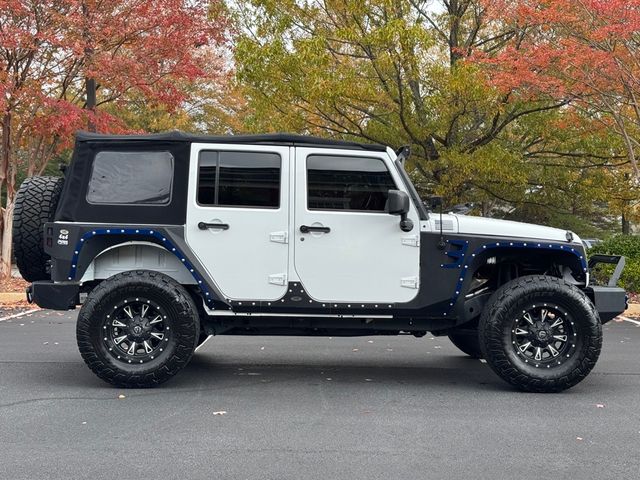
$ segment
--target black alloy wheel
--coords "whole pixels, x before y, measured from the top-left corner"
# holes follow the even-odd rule
[[[539,275],[516,278],[502,286],[491,296],[484,309],[479,322],[479,339],[483,357],[487,363],[502,379],[522,390],[533,392],[557,392],[570,388],[584,379],[593,368],[600,354],[602,343],[602,328],[595,306],[582,290],[560,278]]]
[[[77,327],[78,347],[85,362],[98,377],[117,386],[142,388],[155,386],[169,379],[188,364],[196,348],[200,332],[200,323],[198,310],[193,298],[185,288],[170,277],[162,273],[142,270],[122,272],[103,281],[90,292],[79,313]]]

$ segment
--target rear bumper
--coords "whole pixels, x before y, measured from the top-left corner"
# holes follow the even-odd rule
[[[67,310],[74,309],[79,303],[79,284],[74,282],[61,282],[55,283],[52,281],[35,281],[27,289],[26,294],[28,302],[37,304],[41,308],[60,310]]]
[[[591,286],[585,289],[585,292],[590,298],[594,304],[599,314],[601,322],[604,324],[622,313],[628,308],[628,298],[624,289],[618,287],[604,286]]]

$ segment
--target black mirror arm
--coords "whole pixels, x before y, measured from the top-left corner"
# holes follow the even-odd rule
[[[413,229],[414,225],[413,221],[411,219],[407,218],[407,213],[401,213],[400,227],[403,232],[408,232],[412,230]]]

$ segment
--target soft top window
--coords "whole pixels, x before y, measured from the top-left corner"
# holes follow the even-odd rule
[[[92,204],[123,204],[146,205],[165,205],[170,203],[171,197],[174,162],[174,156],[169,151],[143,151],[137,152],[103,151],[96,154],[87,193],[87,201]]]

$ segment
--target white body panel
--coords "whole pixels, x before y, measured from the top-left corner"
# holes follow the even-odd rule
[[[306,160],[308,155],[316,153],[380,158],[384,161],[399,190],[406,190],[387,152],[379,152],[332,149],[328,151],[311,148],[297,148],[295,164],[295,204],[294,227],[291,238],[294,243],[294,267],[309,296],[318,301],[382,303],[411,301],[417,294],[419,286],[419,239],[420,227],[417,212],[412,204],[408,217],[415,223],[412,232],[402,232],[399,226],[400,217],[382,213],[350,211],[308,210],[306,186]],[[330,232],[301,234],[298,228],[302,225],[330,227]]]
[[[225,297],[234,300],[277,300],[285,294],[287,287],[286,276],[288,268],[288,245],[277,240],[280,233],[289,231],[289,147],[275,146],[258,146],[223,144],[201,144],[193,143],[191,148],[187,216],[185,231],[186,242],[198,258]],[[202,150],[221,151],[267,152],[280,154],[281,160],[280,208],[253,208],[198,205],[196,201],[198,180],[198,155]],[[229,230],[199,230],[198,222],[230,224]],[[282,284],[270,283],[275,277],[282,280]]]
[[[567,243],[567,230],[533,224],[482,217],[450,214],[442,214],[443,232],[486,236],[525,238]],[[427,222],[422,222],[422,231],[439,232],[439,214],[432,212]],[[572,231],[573,243],[581,243],[580,238]]]
[[[194,278],[178,258],[161,246],[148,242],[128,242],[107,249],[94,259],[85,272],[80,283],[98,279],[105,279],[122,272],[126,271],[142,269],[161,272],[171,277],[181,284],[196,284]]]

